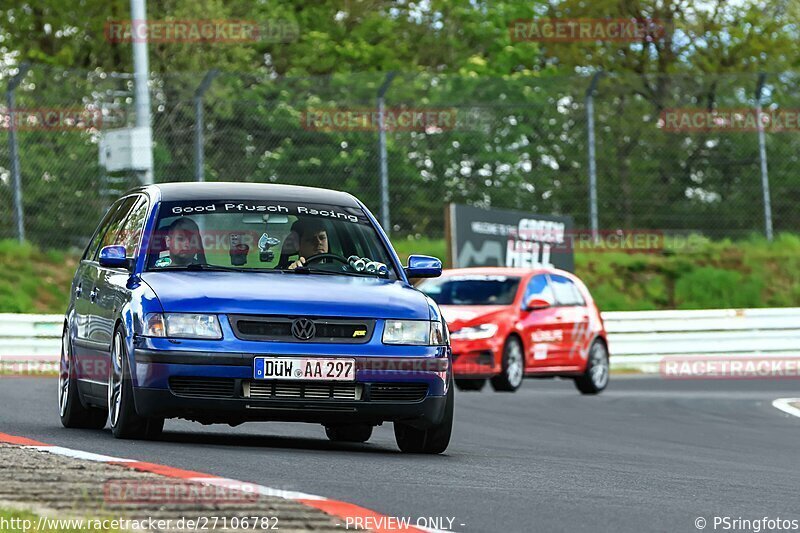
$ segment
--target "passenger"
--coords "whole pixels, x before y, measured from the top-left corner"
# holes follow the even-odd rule
[[[206,260],[202,244],[202,240],[199,228],[196,223],[191,218],[185,217],[180,217],[171,223],[167,229],[167,233],[165,239],[166,248],[169,253],[169,266],[186,266],[192,264],[205,264]]]

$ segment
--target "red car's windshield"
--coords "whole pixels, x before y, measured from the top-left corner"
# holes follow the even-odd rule
[[[444,305],[510,305],[514,300],[520,281],[520,277],[476,275],[465,275],[461,276],[451,276],[427,280],[417,287],[431,297],[437,304]]]

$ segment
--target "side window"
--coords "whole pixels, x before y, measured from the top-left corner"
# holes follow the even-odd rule
[[[523,307],[534,296],[541,299],[546,300],[555,304],[555,297],[546,276],[544,275],[535,275],[529,282],[526,288],[522,303]]]
[[[584,305],[584,301],[578,289],[573,282],[564,276],[556,275],[552,275],[551,280],[556,299],[557,304],[565,306],[571,306]]]
[[[148,209],[148,204],[146,196],[139,196],[130,214],[127,218],[117,238],[117,244],[125,245],[126,251],[126,256],[131,259],[137,255]]]
[[[112,204],[112,205],[105,214],[98,227],[91,241],[87,247],[81,260],[93,259],[97,252],[104,236],[121,203],[119,201]]]
[[[138,198],[137,196],[132,196],[125,199],[120,206],[120,207],[109,222],[109,226],[102,238],[99,250],[108,245],[119,244],[117,240],[124,223],[133,206],[136,202]],[[96,254],[92,257],[96,257]]]

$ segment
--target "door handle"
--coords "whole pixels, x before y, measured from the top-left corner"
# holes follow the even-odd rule
[[[75,295],[76,299],[80,298],[82,294],[82,285],[79,283],[76,288],[75,291]]]
[[[96,287],[94,287],[90,293],[89,297],[91,302],[94,302],[98,294],[98,288]]]

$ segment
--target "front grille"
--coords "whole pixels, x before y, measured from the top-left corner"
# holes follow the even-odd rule
[[[175,395],[184,397],[201,398],[230,398],[234,397],[235,391],[235,380],[226,378],[207,378],[185,377],[172,377],[169,381],[170,388]]]
[[[297,317],[264,316],[242,315],[230,315],[229,320],[236,337],[243,340],[283,342],[315,342],[361,344],[367,342],[371,339],[375,324],[375,320],[359,319],[309,318],[314,325],[315,334],[312,338],[305,340],[297,339],[292,332],[292,323]]]
[[[425,383],[377,383],[371,385],[370,399],[373,401],[419,401],[424,399],[428,391],[428,385]]]
[[[322,401],[331,400],[360,401],[365,399],[364,384],[358,383],[249,380],[243,381],[243,388],[238,396],[236,392],[236,380],[228,378],[171,377],[169,381],[170,390],[177,396],[191,398],[229,398],[240,397],[265,400],[313,400]],[[369,401],[386,402],[414,402],[423,400],[427,394],[429,386],[425,383],[371,383]]]
[[[246,337],[272,338],[285,337],[291,337],[291,322],[274,322],[243,320],[237,321],[237,331],[241,336]]]
[[[273,381],[251,381],[245,383],[244,391],[245,396],[254,399],[302,399],[325,400],[360,400],[362,397],[363,385],[355,383],[332,383]]]

